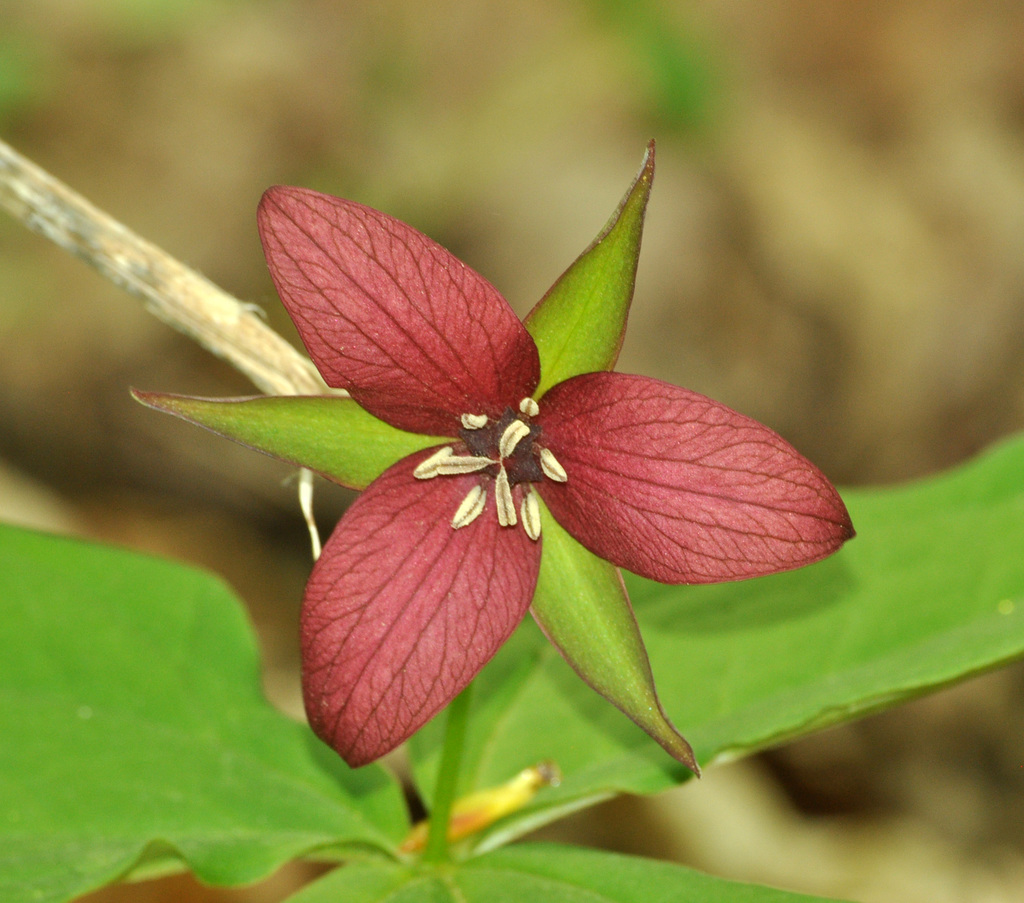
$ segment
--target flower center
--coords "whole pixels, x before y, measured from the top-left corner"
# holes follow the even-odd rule
[[[509,407],[499,419],[493,420],[482,414],[464,414],[461,418],[463,427],[458,434],[469,454],[458,454],[450,445],[442,448],[419,464],[413,473],[416,478],[423,479],[480,472],[481,480],[467,495],[457,509],[450,524],[457,530],[471,523],[485,510],[488,490],[493,483],[498,521],[501,526],[515,526],[520,519],[528,536],[535,540],[539,538],[541,527],[539,502],[530,485],[547,477],[558,482],[566,482],[566,473],[549,449],[537,444],[542,428],[531,420],[539,413],[539,406],[533,398],[525,398],[520,402],[518,414]],[[516,495],[520,499],[517,514]]]

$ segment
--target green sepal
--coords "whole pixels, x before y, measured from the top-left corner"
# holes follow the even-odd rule
[[[538,398],[552,386],[579,374],[613,369],[624,337],[629,309],[633,294],[645,214],[654,175],[655,154],[653,139],[649,144],[638,174],[614,214],[594,241],[561,276],[532,310],[524,322],[538,347],[541,365],[541,382],[533,396]]]
[[[661,745],[669,754],[699,775],[700,771],[689,743],[682,737],[666,715],[657,697],[648,656],[621,576],[617,568],[589,552],[565,531],[542,503],[543,552],[537,586],[531,609],[534,618],[547,637],[581,678],[598,693],[617,707]]]
[[[374,417],[349,398],[326,396],[261,396],[237,399],[209,399],[133,391],[134,397],[147,406],[173,414],[246,446],[317,472],[337,483],[353,489],[363,489],[393,464],[411,453],[452,440],[406,432],[395,428]]]

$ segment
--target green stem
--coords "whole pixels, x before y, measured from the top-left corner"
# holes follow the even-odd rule
[[[448,858],[448,828],[458,780],[471,697],[472,684],[470,684],[449,704],[444,743],[431,811],[428,837],[422,860],[429,862],[440,862]]]

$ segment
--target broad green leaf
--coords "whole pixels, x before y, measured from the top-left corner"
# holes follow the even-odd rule
[[[1019,436],[956,470],[904,486],[844,493],[859,535],[832,558],[801,570],[745,582],[691,587],[664,586],[626,575],[664,709],[692,742],[701,766],[769,746],[889,706],[1024,656],[1024,438]],[[615,792],[656,792],[687,778],[688,774],[627,719],[583,685],[531,624],[526,624],[479,677],[466,754],[463,792],[498,784],[533,762],[553,758],[565,775],[561,787],[543,789],[526,809],[496,825],[481,842],[485,848]],[[432,724],[413,741],[418,779],[427,783],[436,765],[437,725]]]
[[[654,176],[654,141],[648,145],[639,173],[614,214],[594,241],[545,294],[524,321],[539,350],[541,365],[541,382],[534,394],[538,399],[552,386],[578,374],[612,369],[620,351],[633,294],[646,208]]]
[[[531,612],[544,633],[583,680],[604,698],[615,705],[666,749],[668,753],[691,769],[697,770],[692,749],[667,718],[657,697],[648,657],[618,569],[589,552],[564,530],[541,501],[544,539],[541,567]]]
[[[678,901],[715,903],[822,903],[823,899],[762,886],[729,881],[666,862],[552,844],[522,844],[437,870],[384,863],[369,863],[342,867],[288,899],[288,903],[481,903],[523,903],[528,900],[549,903],[671,903]]]
[[[349,488],[363,489],[392,464],[416,451],[452,440],[410,433],[394,428],[374,417],[349,398],[325,396],[283,396],[216,400],[135,391],[133,396],[146,405],[175,415],[256,450],[315,471]]]
[[[188,866],[206,883],[237,884],[259,879],[290,859],[317,849],[337,854],[343,849],[390,852],[409,828],[402,796],[396,781],[378,766],[352,772],[307,729],[272,709],[261,694],[257,647],[240,605],[221,581],[189,568],[132,553],[0,526],[0,899],[7,903],[65,901],[134,871],[142,875]]]

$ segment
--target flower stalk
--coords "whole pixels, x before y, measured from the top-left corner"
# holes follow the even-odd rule
[[[449,827],[459,777],[472,693],[472,682],[448,706],[445,733],[441,757],[429,819],[429,831],[423,859],[428,862],[440,862],[448,859],[448,841]]]

